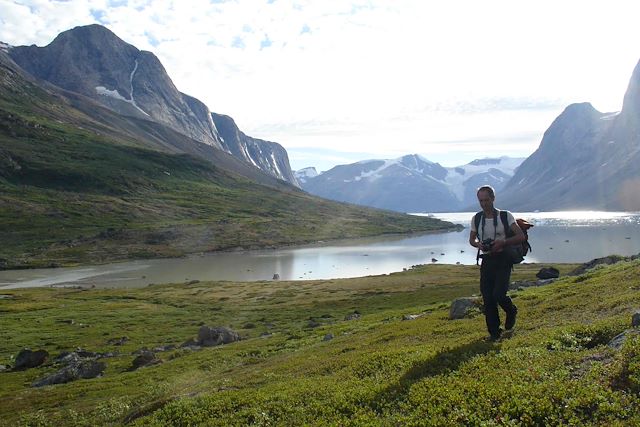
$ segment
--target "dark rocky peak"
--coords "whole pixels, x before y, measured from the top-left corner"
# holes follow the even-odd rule
[[[636,116],[636,119],[640,114],[640,62],[638,62],[634,69],[626,92],[624,97],[622,111],[622,115],[631,115]]]
[[[125,42],[108,29],[99,25],[91,25],[73,28],[60,34],[46,47],[27,46],[12,48],[9,53],[16,63],[33,75],[62,88],[88,96],[120,114],[156,121],[198,141],[221,149],[219,138],[205,106],[183,96],[174,85],[158,58],[150,52],[142,51]]]
[[[108,29],[99,25],[82,26],[60,33],[50,44],[44,47],[30,46],[19,46],[11,49],[10,54],[14,61],[31,74],[65,89],[80,93],[94,95],[96,91],[95,87],[101,85],[113,91],[117,91],[123,97],[130,99],[130,76],[135,60],[139,53],[138,49],[120,39]]]
[[[576,103],[568,106],[554,121],[544,134],[542,141],[538,149],[543,151],[550,147],[555,150],[561,145],[569,147],[589,141],[593,140],[593,136],[600,132],[605,125],[601,119],[606,115],[598,111],[589,103]]]

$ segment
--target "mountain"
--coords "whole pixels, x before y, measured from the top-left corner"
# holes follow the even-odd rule
[[[315,167],[308,167],[293,172],[298,182],[302,185],[309,179],[314,178],[319,175]]]
[[[545,133],[539,147],[521,166],[500,195],[501,205],[521,211],[538,210],[602,209],[607,210],[640,210],[640,113],[640,61],[634,70],[624,98],[622,110],[618,113],[601,113],[588,103],[573,104],[567,107],[554,121]]]
[[[255,248],[307,243],[323,240],[445,229],[455,226],[430,218],[422,218],[370,209],[319,199],[211,145],[200,143],[160,123],[118,113],[83,95],[65,90],[34,77],[22,69],[4,52],[0,50],[0,242],[0,269],[5,269],[101,263],[127,259],[183,256],[187,254],[238,248]]]
[[[250,164],[276,177],[297,185],[290,168],[286,151],[276,143],[247,138],[235,138],[223,139],[214,121],[214,116],[205,104],[194,97],[181,93],[175,86],[157,57],[152,53],[140,50],[122,40],[105,27],[98,25],[89,25],[62,32],[46,47],[28,46],[6,47],[8,54],[22,68],[32,75],[63,89],[86,96],[122,115],[159,123],[196,141],[225,151]]]
[[[212,113],[211,114],[214,123],[222,139],[222,143],[226,150],[236,157],[263,170],[281,179],[289,182],[297,186],[298,184],[293,172],[290,167],[287,152],[281,145],[274,142],[266,141],[250,137],[241,132],[232,118],[228,116]]]
[[[403,212],[434,212],[455,211],[475,203],[475,191],[480,185],[489,184],[500,190],[507,182],[523,159],[503,157],[496,159],[481,159],[459,167],[447,168],[414,154],[391,160],[367,160],[348,165],[341,165],[314,177],[310,176],[300,182],[304,190],[316,195],[335,200]]]

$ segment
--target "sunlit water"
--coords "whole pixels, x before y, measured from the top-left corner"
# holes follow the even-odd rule
[[[476,250],[468,245],[469,225],[474,212],[462,213],[439,213],[432,216],[465,225],[464,231],[406,237],[394,237],[352,240],[324,245],[259,251],[211,254],[175,259],[137,261],[105,265],[73,268],[0,271],[0,289],[27,287],[77,285],[103,287],[139,287],[154,283],[176,283],[194,280],[215,280],[248,281],[273,280],[274,274],[278,274],[281,280],[301,280],[343,278],[383,274],[402,270],[418,264],[438,263],[455,264],[476,264]],[[515,213],[515,217],[524,217],[535,225],[529,233],[529,240],[533,250],[526,258],[526,262],[546,263],[557,262],[583,262],[610,254],[629,255],[640,253],[640,213],[606,212],[542,212],[538,213]]]

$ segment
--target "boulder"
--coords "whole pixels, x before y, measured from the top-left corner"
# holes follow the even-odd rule
[[[632,326],[635,327],[639,327],[640,325],[640,311],[636,311],[632,316]]]
[[[612,255],[600,258],[594,259],[580,266],[568,274],[571,275],[580,275],[584,273],[588,270],[593,268],[599,265],[610,265],[615,264],[619,262],[632,261],[639,258],[640,254],[632,255],[633,256],[624,257],[617,255]]]
[[[85,361],[73,362],[59,371],[53,374],[38,380],[32,383],[32,387],[39,387],[47,385],[66,383],[80,379],[90,379],[100,376],[106,368],[106,364],[105,363],[92,360],[83,360]]]
[[[204,325],[199,328],[197,344],[203,346],[215,346],[223,344],[228,344],[234,342],[239,341],[240,337],[238,333],[226,327],[216,327],[212,328]]]
[[[359,319],[361,317],[360,313],[356,312],[349,314],[345,316],[344,320],[348,321],[355,320]]]
[[[22,370],[36,367],[41,365],[45,363],[49,356],[49,353],[45,350],[41,350],[33,351],[29,349],[23,349],[17,354],[14,369],[17,370]]]
[[[609,347],[615,350],[619,350],[625,342],[629,337],[635,337],[640,335],[640,331],[636,329],[629,329],[614,337],[608,344]]]
[[[162,363],[162,360],[158,359],[155,353],[151,351],[143,351],[133,360],[131,370],[135,370],[142,367],[154,365]]]
[[[127,336],[123,336],[121,337],[113,338],[108,340],[107,343],[108,345],[117,346],[121,346],[128,342],[129,338]]]
[[[449,317],[450,320],[466,318],[472,310],[481,308],[481,298],[477,297],[462,297],[464,298],[459,298],[453,301],[450,308]]]
[[[560,274],[558,270],[556,268],[552,267],[545,267],[541,269],[540,269],[536,276],[537,277],[542,280],[553,279],[554,279],[558,278]]]

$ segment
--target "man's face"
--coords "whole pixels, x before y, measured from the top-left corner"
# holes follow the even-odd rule
[[[488,191],[482,190],[477,193],[477,197],[480,205],[483,210],[483,211],[487,212],[493,210],[493,205],[494,199]]]

